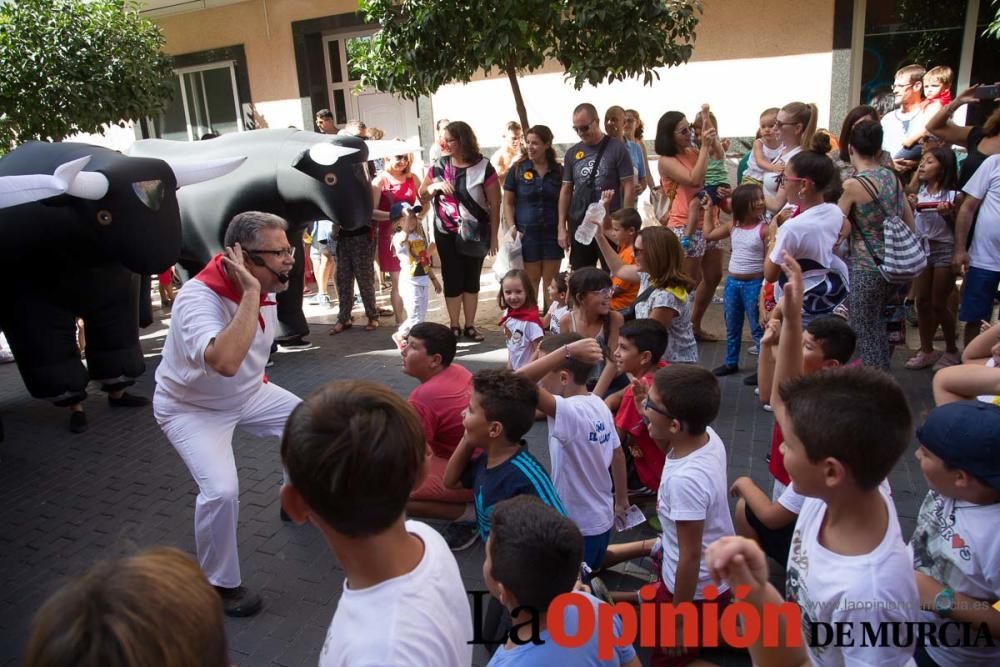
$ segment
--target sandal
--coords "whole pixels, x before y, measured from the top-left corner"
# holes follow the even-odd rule
[[[378,319],[370,319],[367,324],[364,328],[365,331],[372,331],[380,327],[380,323]]]
[[[354,324],[350,321],[339,321],[328,331],[328,335],[337,335],[351,328]]]
[[[905,368],[912,370],[917,370],[926,368],[934,364],[939,358],[939,353],[935,351],[927,352],[920,350],[904,363]]]
[[[696,341],[703,342],[718,342],[722,339],[703,330],[694,330],[694,336]]]
[[[477,328],[473,325],[467,325],[464,330],[464,335],[474,341],[478,342],[482,342],[485,338],[483,334],[477,330]]]
[[[462,331],[460,327],[456,325],[457,326],[451,326],[450,328],[453,335],[456,339],[460,339],[462,335]]]

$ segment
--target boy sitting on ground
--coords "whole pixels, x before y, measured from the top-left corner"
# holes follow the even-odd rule
[[[347,665],[469,665],[472,657],[472,627],[469,603],[455,558],[439,533],[422,522],[406,520],[405,509],[410,493],[426,474],[424,431],[412,407],[388,387],[368,381],[346,381],[327,384],[308,397],[289,415],[280,450],[289,481],[281,489],[282,507],[296,524],[312,522],[321,532],[346,574],[343,590],[320,657],[320,666]]]
[[[597,661],[598,635],[594,631],[584,644],[576,648],[563,647],[553,641],[548,630],[548,607],[556,597],[573,591],[579,576],[579,565],[583,555],[583,540],[579,530],[572,521],[533,498],[519,497],[499,503],[494,511],[493,528],[486,544],[486,559],[483,566],[483,576],[489,590],[511,613],[516,626],[515,634],[495,653],[488,665],[495,667],[506,665],[616,665],[639,667],[640,663],[632,646],[616,647],[612,661]],[[563,627],[568,636],[576,636],[580,626],[577,608],[568,605],[565,609]],[[594,608],[594,618],[600,601],[584,593],[574,593],[584,597]],[[617,617],[613,620],[614,636],[621,637],[622,621]],[[537,636],[542,643],[533,643],[533,618],[537,619]]]
[[[520,495],[534,495],[562,514],[566,513],[547,472],[528,450],[522,437],[532,428],[538,397],[538,389],[530,380],[509,370],[485,369],[473,375],[473,390],[463,420],[465,435],[449,461],[444,476],[444,487],[451,489],[472,488],[480,537],[485,544],[490,531],[490,518],[496,503]],[[475,449],[482,449],[485,453],[473,459]]]
[[[604,354],[597,340],[572,332],[543,338],[539,347],[539,358],[519,369],[517,373],[539,383],[538,408],[548,417],[549,445],[553,482],[569,517],[576,523],[584,537],[584,559],[590,569],[596,569],[602,563],[616,516],[623,516],[628,506],[625,460],[611,413],[601,398],[587,391],[586,382],[594,365]]]

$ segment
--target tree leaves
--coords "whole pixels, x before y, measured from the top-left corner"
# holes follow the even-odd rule
[[[682,64],[690,58],[701,8],[699,0],[464,0],[361,0],[359,12],[382,28],[356,62],[363,85],[411,99],[434,93],[440,86],[452,82],[468,82],[480,70],[488,71],[513,69],[520,75],[540,69],[548,60],[556,60],[565,68],[567,78],[578,90],[584,85],[639,77],[648,86],[658,77],[653,68]],[[519,108],[522,123],[526,123],[525,113]]]
[[[20,0],[0,5],[0,151],[30,139],[60,139],[77,132],[96,133],[104,125],[159,114],[171,97],[169,78],[173,75],[169,57],[160,52],[165,40],[156,24],[139,16],[139,5],[131,0]]]

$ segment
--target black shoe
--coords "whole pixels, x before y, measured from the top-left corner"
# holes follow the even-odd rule
[[[72,433],[77,434],[83,433],[88,430],[88,421],[85,412],[79,411],[73,411],[71,414],[69,428]]]
[[[289,524],[292,520],[282,506],[279,511],[279,516],[281,521]]]
[[[714,376],[725,376],[737,373],[739,369],[737,365],[729,364],[724,364],[712,370]]]
[[[224,588],[216,586],[215,590],[221,597],[225,615],[233,617],[248,617],[256,614],[262,609],[262,598],[257,594],[242,586],[234,588]]]
[[[473,546],[479,538],[479,534],[477,526],[472,523],[467,523],[453,522],[446,527],[442,534],[451,551],[456,552],[465,550]]]
[[[749,386],[754,386],[758,385],[758,376],[757,371],[743,378],[743,384]]]
[[[109,393],[108,400],[111,407],[125,407],[132,408],[149,406],[150,402],[149,399],[143,396],[129,394],[128,392],[123,392],[121,396],[117,398],[112,397]]]

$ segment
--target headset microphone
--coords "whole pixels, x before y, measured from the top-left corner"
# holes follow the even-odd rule
[[[282,284],[286,284],[289,282],[290,278],[288,274],[280,273],[274,270],[260,257],[245,251],[246,256],[256,265],[264,268],[271,272],[278,280]]]

